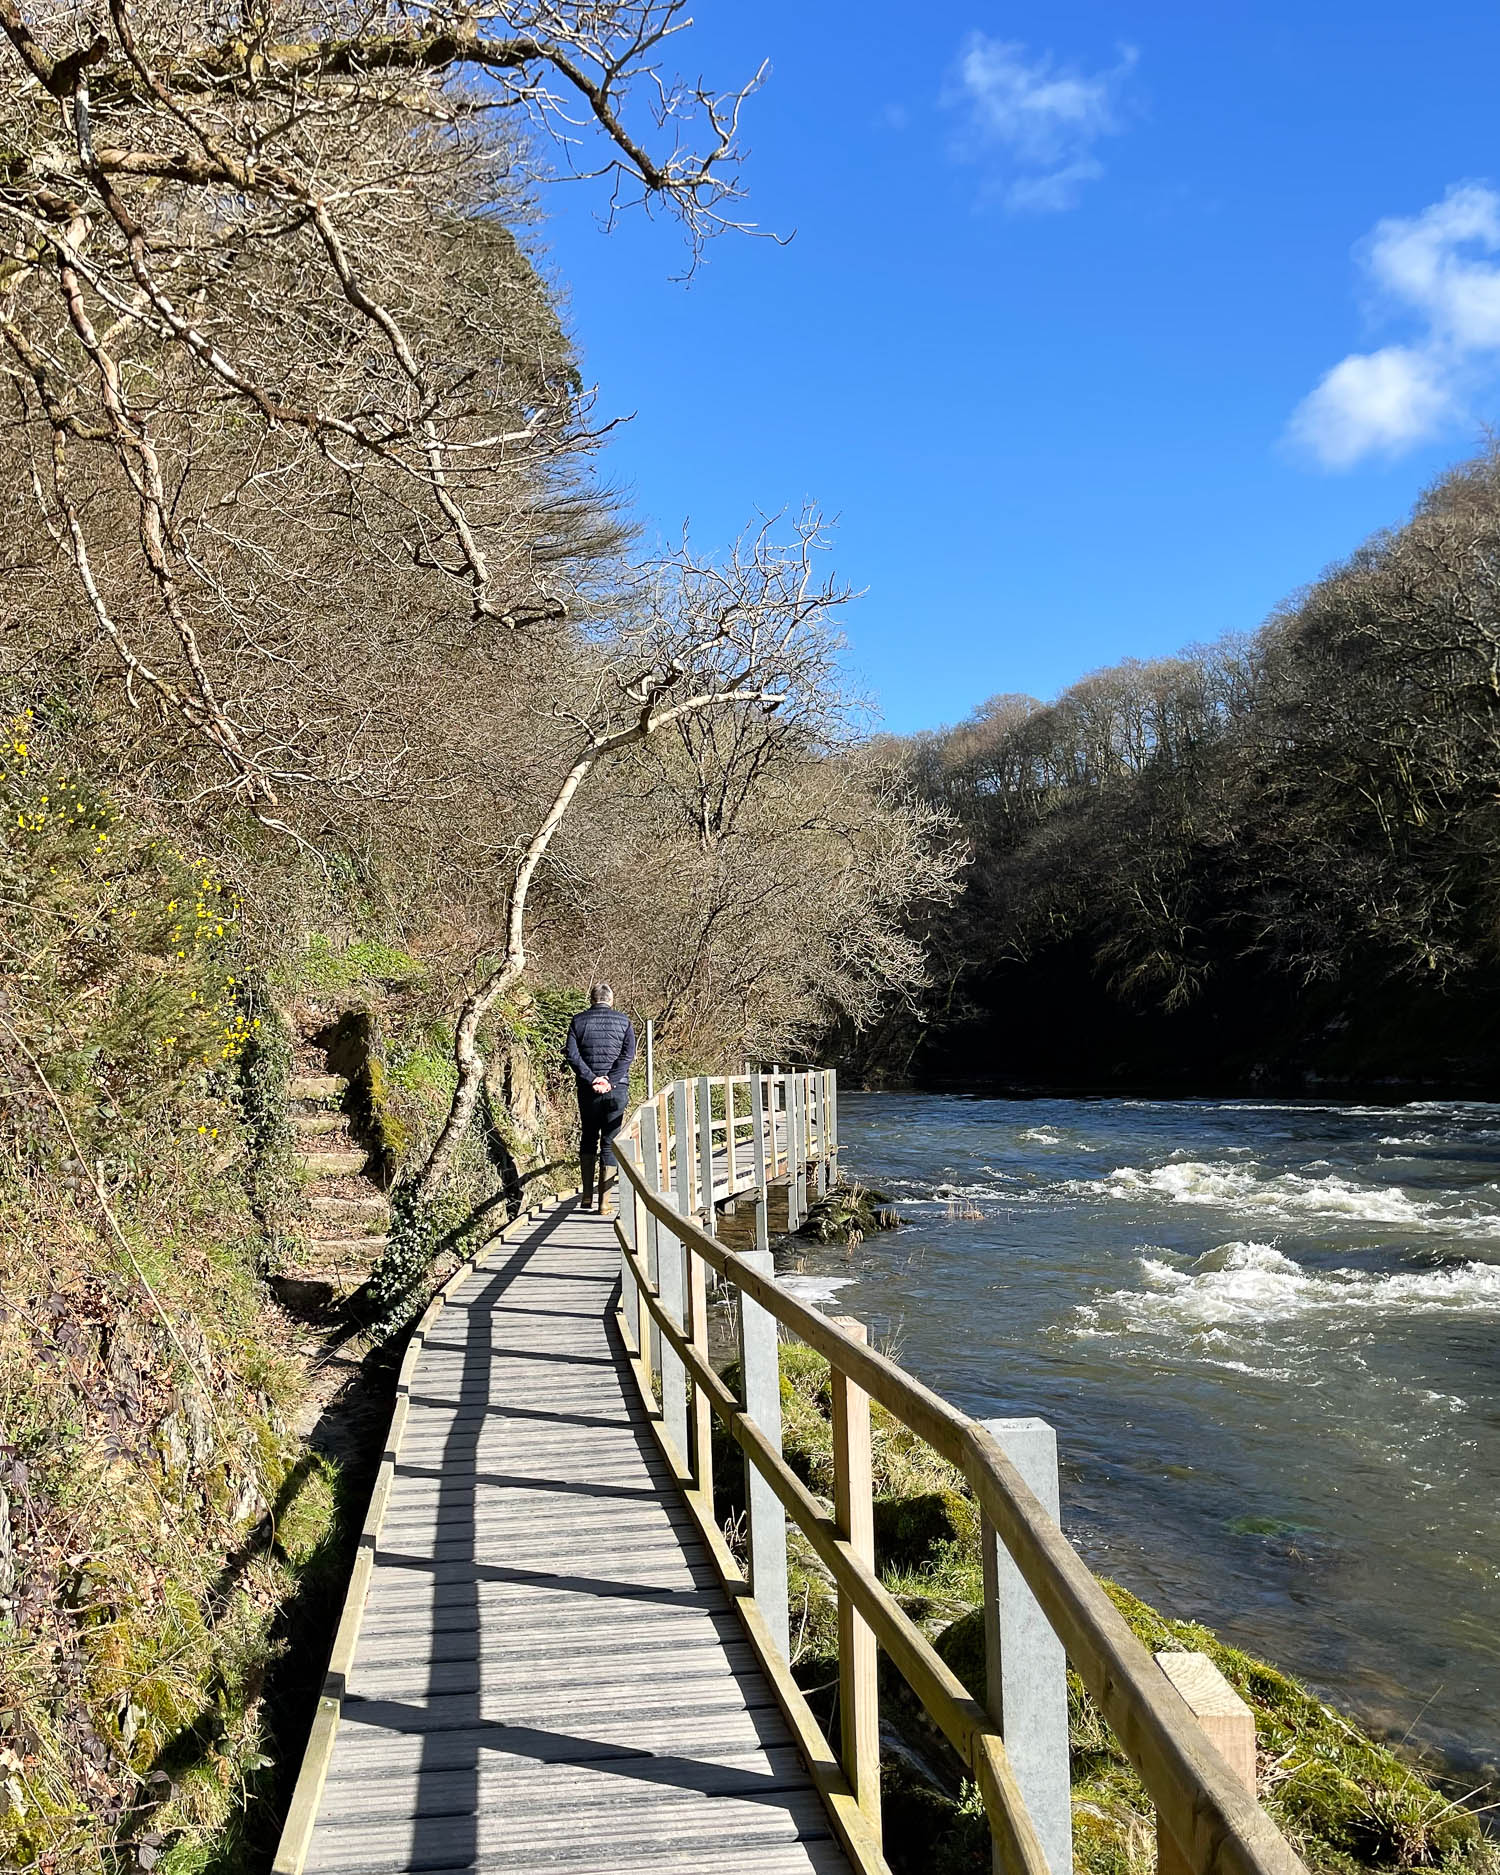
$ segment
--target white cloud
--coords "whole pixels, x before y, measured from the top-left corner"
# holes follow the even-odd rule
[[[1383,219],[1363,245],[1360,259],[1379,311],[1416,316],[1423,328],[1413,342],[1348,356],[1330,370],[1294,413],[1288,429],[1292,442],[1326,468],[1346,468],[1371,455],[1395,455],[1435,437],[1450,424],[1466,417],[1466,396],[1500,365],[1500,193],[1480,183],[1451,187],[1444,199],[1413,217]]]
[[[1005,169],[996,186],[1006,205],[1017,211],[1054,212],[1075,206],[1081,187],[1104,173],[1092,150],[1100,139],[1123,129],[1120,98],[1123,84],[1137,57],[1133,49],[1125,49],[1116,67],[1090,76],[1058,65],[1050,52],[1029,60],[1025,45],[974,32],[966,40],[944,102],[963,113],[964,128],[954,148],[964,160],[988,160],[999,154]]]

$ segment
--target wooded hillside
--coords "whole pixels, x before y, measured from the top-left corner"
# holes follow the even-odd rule
[[[1227,1088],[1401,1082],[1495,1094],[1500,1001],[1500,456],[1491,450],[1440,479],[1403,526],[1379,535],[1288,603],[1257,633],[1149,663],[1127,661],[1081,680],[1049,705],[1025,696],[995,696],[958,727],[892,746],[930,805],[951,812],[972,848],[961,897],[922,926],[932,963],[933,987],[852,1048],[871,1074],[979,1084]]]

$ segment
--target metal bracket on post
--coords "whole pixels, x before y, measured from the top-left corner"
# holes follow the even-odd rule
[[[1073,1875],[1072,1818],[1065,1650],[992,1526],[984,1518],[981,1533],[984,1573],[987,1706],[1002,1732],[1011,1765],[1052,1875]],[[1060,1503],[1055,1429],[1037,1417],[982,1422],[1053,1520],[1058,1519]]]

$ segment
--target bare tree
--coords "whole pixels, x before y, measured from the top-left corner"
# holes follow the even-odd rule
[[[693,247],[733,217],[739,92],[723,97],[667,79],[658,62],[687,21],[681,0],[481,4],[442,0],[411,13],[299,0],[272,8],[160,0],[64,6],[42,17],[1,0],[0,337],[18,425],[33,442],[33,492],[133,706],[148,700],[214,755],[225,791],[274,824],[286,790],[344,770],[295,699],[271,707],[242,667],[264,674],[283,653],[263,588],[274,583],[278,534],[340,509],[379,561],[397,541],[431,608],[458,597],[477,628],[504,634],[562,619],[571,597],[516,515],[536,501],[536,469],[590,444],[582,388],[544,338],[529,354],[483,299],[473,265],[509,239],[488,220],[497,202],[517,213],[535,169],[527,130],[549,137],[570,170],[606,180],[611,213],[631,200],[664,206],[684,223]]]
[[[456,1084],[447,1116],[415,1184],[419,1198],[427,1202],[439,1192],[475,1110],[485,1071],[479,1033],[486,1016],[525,972],[527,901],[539,867],[585,781],[604,764],[676,725],[717,711],[823,718],[838,708],[834,614],[849,594],[837,581],[816,578],[814,555],[822,543],[819,518],[808,512],[797,521],[790,545],[777,544],[768,523],[743,536],[723,560],[698,557],[687,545],[651,566],[637,602],[637,619],[623,628],[597,673],[591,696],[566,712],[580,734],[575,753],[543,816],[516,857],[506,904],[503,958],[466,997],[455,1025]]]

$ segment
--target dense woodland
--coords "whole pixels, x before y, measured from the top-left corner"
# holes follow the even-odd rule
[[[1311,1085],[1421,1084],[1443,1094],[1500,1092],[1500,453],[1490,450],[1441,478],[1404,525],[1379,535],[1284,606],[1259,632],[1149,663],[1130,660],[1085,678],[1048,705],[1020,695],[996,696],[956,728],[914,738],[896,749],[927,803],[952,815],[971,848],[961,896],[922,913],[932,981],[847,1045],[870,1076],[980,1086],[1304,1089]]]

